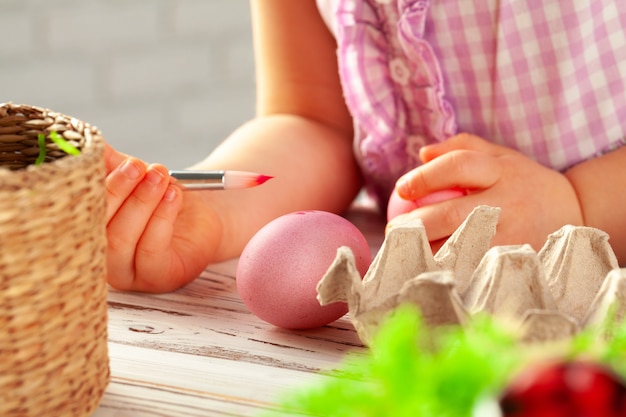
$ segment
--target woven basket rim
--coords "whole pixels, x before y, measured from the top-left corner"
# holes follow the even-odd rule
[[[86,159],[94,159],[99,158],[104,147],[104,139],[100,131],[97,127],[75,117],[66,115],[46,108],[24,104],[14,104],[10,102],[0,103],[0,110],[4,108],[11,108],[13,111],[22,109],[35,110],[43,112],[47,114],[48,112],[61,115],[78,121],[84,125],[84,131],[79,133],[84,137],[84,143],[80,146],[80,155],[69,155],[49,161],[46,161],[39,165],[30,164],[21,169],[13,170],[7,167],[0,165],[0,180],[4,183],[12,178],[17,178],[37,172],[44,175],[59,171],[75,169]]]

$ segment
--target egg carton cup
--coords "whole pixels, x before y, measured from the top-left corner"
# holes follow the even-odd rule
[[[350,318],[361,340],[367,345],[385,318],[401,304],[410,303],[418,306],[425,322],[430,325],[463,324],[474,314],[486,313],[518,326],[520,340],[524,342],[555,341],[571,337],[584,328],[602,323],[610,313],[619,322],[626,314],[626,269],[620,269],[606,233],[594,228],[567,225],[549,236],[541,250],[537,253],[529,244],[490,247],[500,213],[500,208],[478,206],[472,212],[438,252],[433,256],[422,221],[409,214],[402,216],[388,227],[384,241],[363,279],[355,267],[354,256],[348,247],[337,249],[336,257],[317,286],[318,300],[322,305],[338,302],[348,302]]]

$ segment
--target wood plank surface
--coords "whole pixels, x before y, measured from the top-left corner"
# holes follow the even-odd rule
[[[237,260],[230,260],[207,268],[194,282],[174,292],[159,295],[121,292],[110,289],[109,297],[109,350],[112,378],[100,406],[93,417],[213,416],[253,416],[274,408],[278,398],[294,388],[306,386],[316,380],[330,377],[319,372],[333,370],[349,351],[358,356],[364,348],[347,316],[319,329],[295,331],[281,329],[264,322],[249,312],[237,294],[235,279]],[[383,225],[378,217],[368,212],[351,212],[350,218],[365,234],[374,253],[381,244]]]

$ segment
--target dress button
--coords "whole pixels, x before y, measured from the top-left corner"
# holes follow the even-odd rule
[[[402,85],[407,85],[411,76],[410,69],[402,58],[395,58],[390,61],[389,65],[390,75],[393,80],[398,83]]]

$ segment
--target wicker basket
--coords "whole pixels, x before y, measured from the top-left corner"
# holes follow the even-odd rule
[[[91,414],[99,404],[110,377],[107,344],[107,307],[104,166],[104,139],[96,128],[73,118],[44,109],[0,103],[0,416],[86,416]],[[49,138],[51,132],[57,132],[82,152],[79,156],[66,155]],[[47,157],[39,166],[32,165],[39,155],[38,136],[41,132],[46,135]]]

